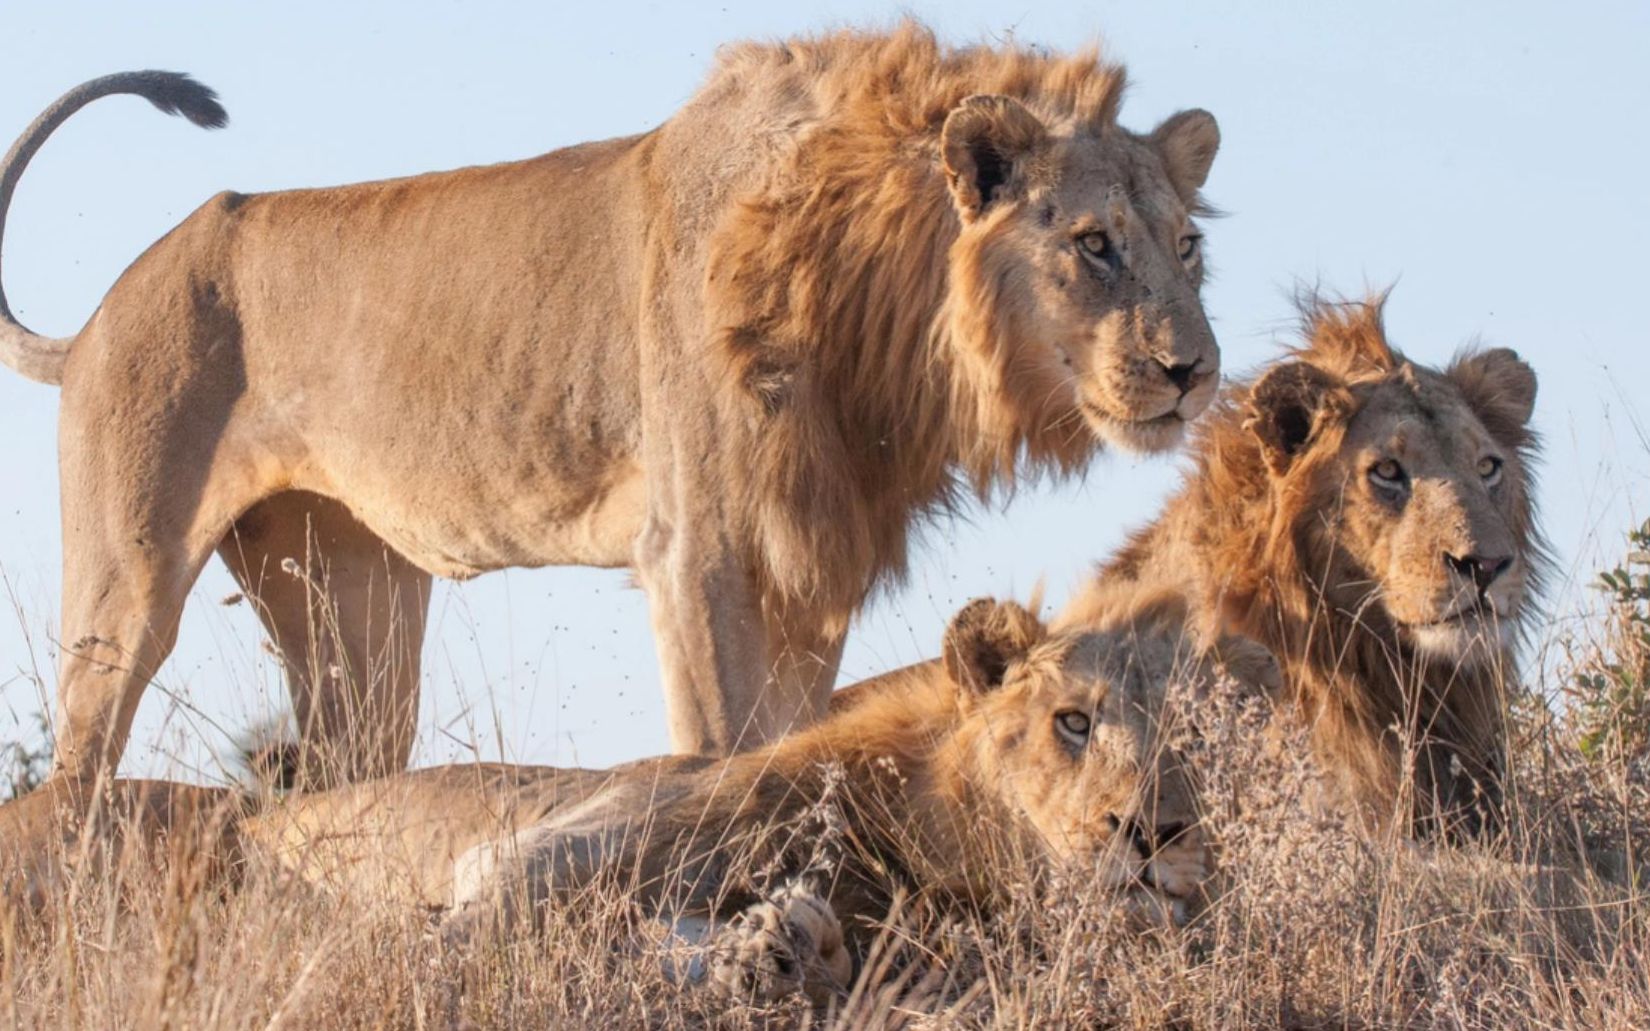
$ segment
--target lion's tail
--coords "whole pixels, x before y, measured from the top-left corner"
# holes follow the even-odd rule
[[[144,98],[164,113],[181,115],[202,128],[222,128],[229,120],[214,91],[179,72],[140,71],[114,74],[88,81],[69,91],[45,110],[19,137],[0,163],[0,245],[3,245],[6,216],[17,185],[26,166],[51,133],[83,106],[101,97],[116,94],[132,94]],[[48,384],[60,384],[72,338],[51,339],[32,332],[15,318],[0,287],[0,361],[29,379]]]
[[[239,779],[256,797],[293,791],[298,782],[301,761],[300,746],[289,718],[281,717],[254,726],[236,741],[236,756],[243,775]]]

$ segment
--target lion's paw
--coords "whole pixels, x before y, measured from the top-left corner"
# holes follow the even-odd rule
[[[772,1002],[800,991],[818,1005],[845,988],[852,974],[852,961],[845,945],[841,924],[825,899],[807,887],[795,884],[786,887],[769,899],[750,906],[712,935],[707,979],[713,988],[739,1000],[756,1003]]]

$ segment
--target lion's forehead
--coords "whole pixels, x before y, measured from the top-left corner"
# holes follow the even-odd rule
[[[1080,709],[1134,725],[1147,719],[1155,712],[1173,672],[1175,650],[1171,642],[1127,632],[1090,632],[1058,636],[1042,645],[1027,661],[1027,675],[1031,678],[1034,692],[1053,705]]]
[[[1386,541],[1390,577],[1402,566],[1404,574],[1417,583],[1436,584],[1444,579],[1444,567],[1436,561],[1438,551],[1462,547],[1500,549],[1510,547],[1514,554],[1523,554],[1528,542],[1519,538],[1516,528],[1524,523],[1520,512],[1529,502],[1520,486],[1524,472],[1516,452],[1500,445],[1446,377],[1430,370],[1413,370],[1365,388],[1362,404],[1350,422],[1340,452],[1342,496],[1354,499],[1353,510],[1364,513],[1355,520]],[[1366,491],[1345,487],[1366,474],[1370,461],[1387,458],[1399,461],[1412,484],[1408,502],[1396,509],[1368,500]],[[1479,463],[1488,456],[1502,460],[1502,477],[1515,487],[1492,492],[1484,487]]]
[[[1488,451],[1506,459],[1481,421],[1453,388],[1431,376],[1414,384],[1389,381],[1373,386],[1349,426],[1343,451],[1353,458],[1372,451],[1390,455],[1404,462],[1412,475],[1463,476],[1474,471],[1478,462]]]
[[[1114,189],[1121,189],[1138,215],[1150,226],[1174,230],[1187,218],[1187,213],[1172,185],[1155,150],[1129,133],[1118,131],[1098,136],[1079,134],[1066,140],[1055,163],[1056,179],[1052,190],[1055,201],[1070,215],[1085,211],[1100,212]]]

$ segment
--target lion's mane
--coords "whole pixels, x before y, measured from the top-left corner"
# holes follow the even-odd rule
[[[865,585],[904,573],[910,511],[944,509],[956,501],[962,477],[983,498],[1023,460],[1062,472],[1079,469],[1095,448],[1082,426],[1012,409],[1005,383],[1016,375],[1008,340],[989,353],[960,354],[950,345],[952,325],[998,325],[984,314],[1012,301],[1004,277],[966,263],[960,278],[978,287],[947,297],[947,255],[958,242],[959,225],[936,152],[945,117],[969,94],[998,93],[1018,99],[1052,124],[1074,119],[1115,131],[1125,74],[1090,51],[1055,57],[1024,45],[945,49],[927,29],[908,23],[888,35],[848,32],[777,46],[748,44],[728,50],[704,93],[714,94],[719,78],[810,94],[817,117],[767,183],[725,222],[711,245],[709,264],[717,349],[751,402],[743,414],[762,423],[757,454],[731,455],[730,479],[756,494],[746,508],[777,591],[843,624],[860,601]],[[978,238],[964,263],[982,261]]]

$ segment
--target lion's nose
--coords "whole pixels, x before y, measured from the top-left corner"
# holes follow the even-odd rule
[[[1514,560],[1509,556],[1485,556],[1474,554],[1459,556],[1445,552],[1444,558],[1447,566],[1458,575],[1471,579],[1480,595],[1484,594],[1492,584],[1508,570]]]
[[[1190,362],[1178,362],[1160,357],[1156,359],[1168,379],[1179,391],[1180,395],[1184,396],[1197,386],[1206,376],[1204,364],[1201,359]]]

